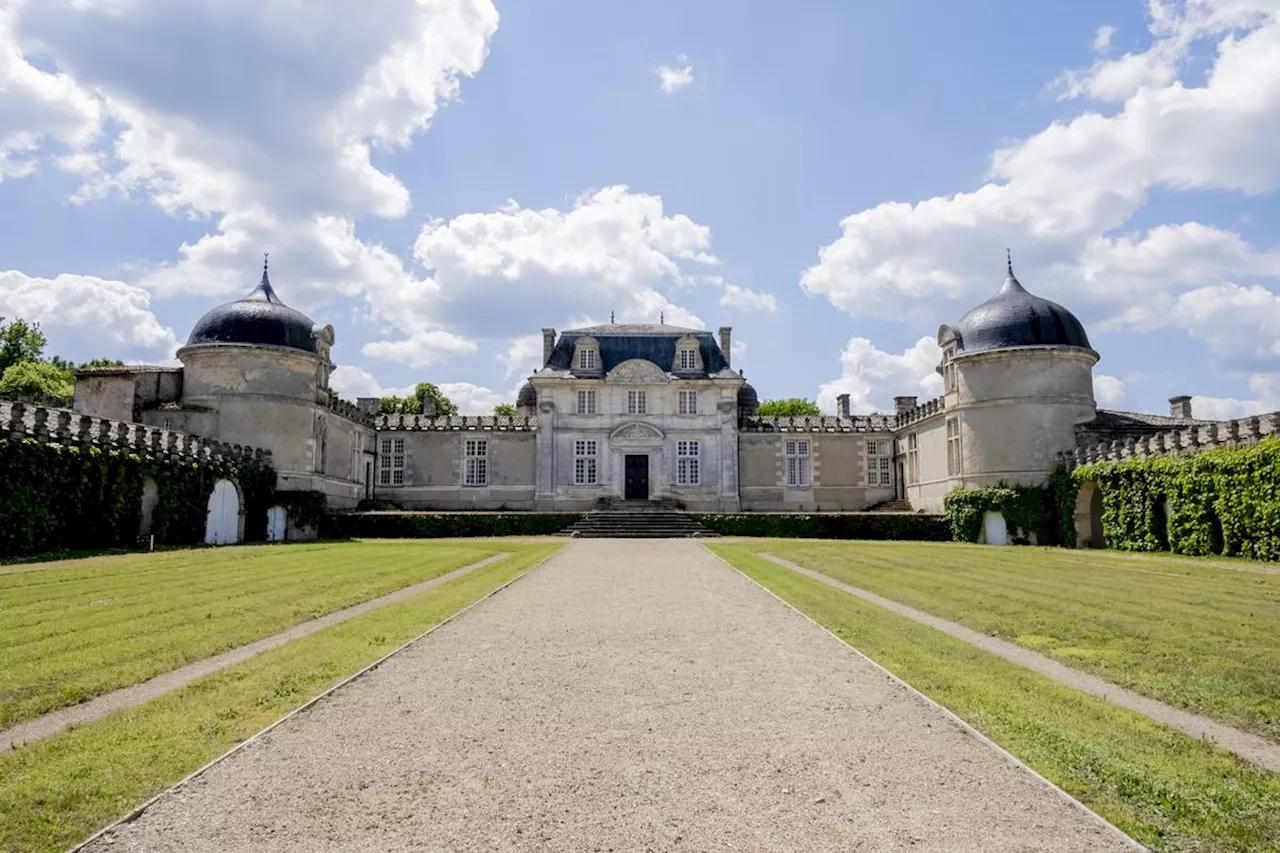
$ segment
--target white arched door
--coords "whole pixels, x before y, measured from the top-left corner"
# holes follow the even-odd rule
[[[988,510],[983,517],[983,528],[984,540],[986,544],[1003,546],[1009,544],[1007,525],[1001,513]]]
[[[226,544],[235,543],[240,540],[239,527],[239,495],[236,486],[230,480],[218,480],[209,499],[205,538],[207,544]]]
[[[287,521],[287,510],[282,506],[277,505],[270,508],[267,513],[267,541],[272,542],[284,541],[286,537]]]

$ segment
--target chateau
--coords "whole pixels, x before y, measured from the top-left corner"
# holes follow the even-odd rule
[[[329,388],[334,331],[282,303],[264,271],[260,284],[243,299],[213,308],[197,322],[177,355],[182,367],[131,366],[79,372],[74,407],[81,414],[197,435],[207,440],[270,450],[281,490],[320,490],[331,508],[351,508],[371,499],[409,509],[470,510],[587,510],[609,501],[661,501],[698,511],[857,511],[880,505],[937,512],[947,492],[958,486],[1043,482],[1064,456],[1090,444],[1136,439],[1195,425],[1187,397],[1174,397],[1169,417],[1099,410],[1094,400],[1092,370],[1099,358],[1079,321],[1064,307],[1026,291],[1010,268],[998,293],[938,332],[944,395],[926,402],[899,396],[893,413],[853,415],[843,394],[836,414],[811,417],[761,417],[757,392],[731,364],[731,328],[711,332],[659,324],[612,324],[560,331],[544,328],[542,363],[518,392],[518,416],[379,415],[375,398],[343,402]]]

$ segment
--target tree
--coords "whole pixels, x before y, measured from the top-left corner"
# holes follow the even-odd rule
[[[28,323],[19,317],[7,323],[0,316],[0,376],[10,367],[25,362],[36,362],[40,360],[47,342],[46,336],[40,331],[38,323]]]
[[[420,383],[415,386],[414,395],[410,397],[387,396],[379,399],[379,412],[383,414],[417,414],[422,413],[425,400],[429,398],[435,401],[436,414],[443,416],[456,414],[458,410],[456,405],[443,394],[437,386],[431,383]]]
[[[518,415],[518,410],[514,404],[504,402],[497,404],[494,408],[494,415],[501,416],[514,417]]]
[[[767,400],[760,403],[759,414],[763,416],[816,416],[820,414],[819,408],[815,402],[801,398],[788,398],[776,400]]]
[[[35,361],[24,361],[9,366],[0,377],[0,398],[19,399],[26,400],[36,403],[43,403],[46,398],[65,400],[74,394],[74,379],[70,373],[52,364]]]

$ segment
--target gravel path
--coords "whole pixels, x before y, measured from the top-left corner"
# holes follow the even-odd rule
[[[90,851],[515,851],[750,850],[1080,853],[1136,849],[1128,840],[691,540],[578,540],[527,577],[224,760],[87,846]]]
[[[1198,739],[1207,740],[1247,761],[1274,772],[1280,772],[1280,745],[1248,732],[1222,724],[1208,717],[1185,711],[1067,666],[1039,653],[894,601],[872,592],[846,584],[832,577],[767,553],[760,556],[791,570],[941,631],[1014,663],[1037,672],[1063,684],[1137,712]]]
[[[0,731],[0,755],[24,745],[49,737],[73,725],[94,721],[117,711],[133,707],[191,683],[205,676],[322,629],[348,620],[374,609],[403,600],[508,557],[510,553],[502,552],[436,577],[297,625],[279,633],[169,671],[144,682],[110,692],[79,704],[59,709]]]

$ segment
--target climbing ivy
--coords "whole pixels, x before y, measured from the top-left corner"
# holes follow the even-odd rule
[[[154,458],[120,450],[52,444],[29,438],[0,439],[0,545],[0,556],[54,550],[132,547],[136,544],[142,521],[141,507],[144,484],[149,477],[157,483],[158,499],[151,528],[159,544],[192,545],[203,539],[209,497],[217,480],[226,478],[238,484],[244,502],[246,541],[265,540],[265,513],[273,495],[276,476],[270,465],[254,460],[215,464]]]
[[[984,515],[988,512],[998,512],[1003,516],[1010,534],[1010,541],[1019,544],[1029,544],[1033,534],[1037,544],[1058,544],[1060,538],[1055,520],[1055,504],[1050,488],[1035,486],[1012,486],[1000,484],[995,486],[953,489],[944,499],[944,512],[948,520],[954,541],[977,542],[980,538]]]
[[[325,516],[327,499],[323,492],[316,490],[300,490],[298,491],[277,491],[270,504],[284,507],[294,528],[308,528],[318,531]]]

